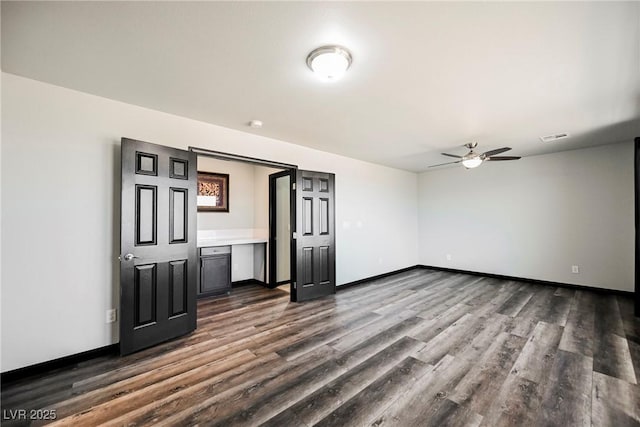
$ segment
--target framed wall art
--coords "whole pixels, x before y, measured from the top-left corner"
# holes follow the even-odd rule
[[[229,175],[220,173],[202,172],[198,171],[197,211],[207,212],[229,212]]]

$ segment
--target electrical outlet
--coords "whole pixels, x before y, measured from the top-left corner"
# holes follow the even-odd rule
[[[447,261],[451,261],[452,257],[451,254],[446,254],[446,259]]]
[[[579,274],[579,266],[575,265],[573,265],[572,268],[572,273],[575,274]]]
[[[117,317],[117,310],[115,309],[110,309],[106,310],[106,323],[113,323],[116,321]]]

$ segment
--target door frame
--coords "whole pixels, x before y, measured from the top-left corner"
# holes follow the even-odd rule
[[[288,282],[292,282],[291,256],[290,259],[290,280],[283,282],[277,282],[277,249],[275,239],[277,232],[276,182],[278,178],[289,176],[290,178],[289,195],[290,205],[290,218],[289,222],[291,231],[289,235],[290,245],[290,254],[295,252],[292,250],[294,242],[292,237],[293,235],[292,218],[296,218],[291,214],[295,214],[295,200],[293,200],[294,195],[292,189],[295,181],[296,169],[289,169],[269,175],[269,254],[268,271],[269,271],[267,283],[269,288],[274,288]]]
[[[635,290],[634,294],[635,306],[635,316],[640,317],[640,234],[640,137],[636,137],[634,141],[634,181],[635,217],[635,280]]]
[[[203,156],[210,157],[222,160],[244,162],[268,167],[284,169],[298,169],[297,165],[280,162],[264,159],[240,155],[212,150],[189,146],[188,151],[196,153],[199,156]]]

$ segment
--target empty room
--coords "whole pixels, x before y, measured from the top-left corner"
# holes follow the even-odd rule
[[[0,263],[1,337],[1,425],[122,426],[589,426],[640,426],[640,104],[640,2],[379,2],[1,1]]]

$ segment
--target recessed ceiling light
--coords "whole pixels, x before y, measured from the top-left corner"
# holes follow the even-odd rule
[[[543,142],[550,142],[567,138],[571,135],[567,133],[559,133],[557,134],[549,135],[545,136],[541,136],[540,139]]]
[[[320,47],[312,51],[307,57],[306,62],[309,68],[322,79],[331,81],[336,80],[343,76],[352,63],[352,58],[351,54],[345,47],[334,45]]]
[[[253,128],[262,128],[263,124],[263,122],[259,120],[252,120],[249,122],[249,126]]]

